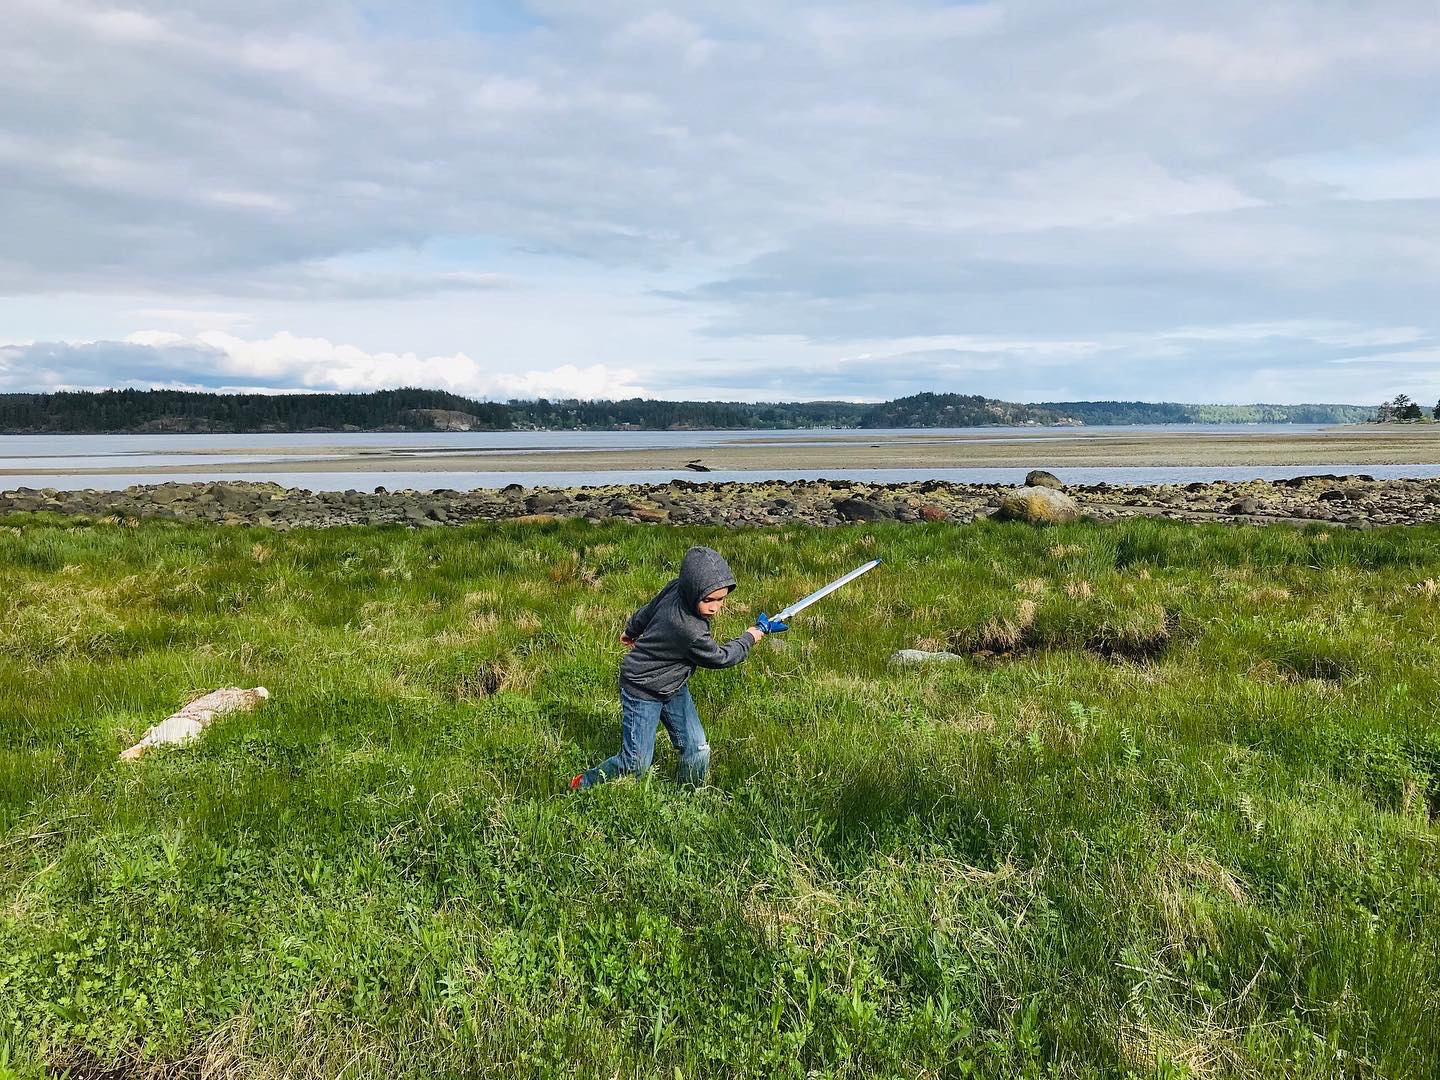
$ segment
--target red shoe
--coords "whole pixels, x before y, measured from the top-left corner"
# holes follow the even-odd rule
[[[578,774],[569,782],[569,790],[574,791],[580,790],[580,788],[584,774]]]

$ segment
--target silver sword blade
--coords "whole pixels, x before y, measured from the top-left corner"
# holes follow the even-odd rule
[[[880,559],[875,559],[868,562],[786,607],[772,618],[779,620],[786,619],[882,563]]]

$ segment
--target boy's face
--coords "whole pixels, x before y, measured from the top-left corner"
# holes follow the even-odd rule
[[[697,605],[697,609],[700,616],[708,620],[713,618],[722,608],[729,591],[728,587],[712,591],[701,598]]]

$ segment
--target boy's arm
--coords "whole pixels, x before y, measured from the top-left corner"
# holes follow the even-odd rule
[[[668,583],[657,595],[628,619],[621,637],[632,642],[642,634],[651,621],[660,602],[664,598],[678,586],[678,578]]]
[[[750,650],[764,635],[758,628],[753,627],[723,645],[716,643],[711,635],[707,633],[693,643],[689,651],[689,659],[698,666],[713,669],[727,668],[736,665],[746,658]]]

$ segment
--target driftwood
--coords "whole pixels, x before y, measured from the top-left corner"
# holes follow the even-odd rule
[[[191,701],[160,723],[149,728],[142,739],[119,756],[123,760],[136,760],[153,747],[163,745],[182,745],[195,739],[217,716],[232,712],[252,710],[271,696],[263,686],[251,689],[227,688],[213,691]]]

